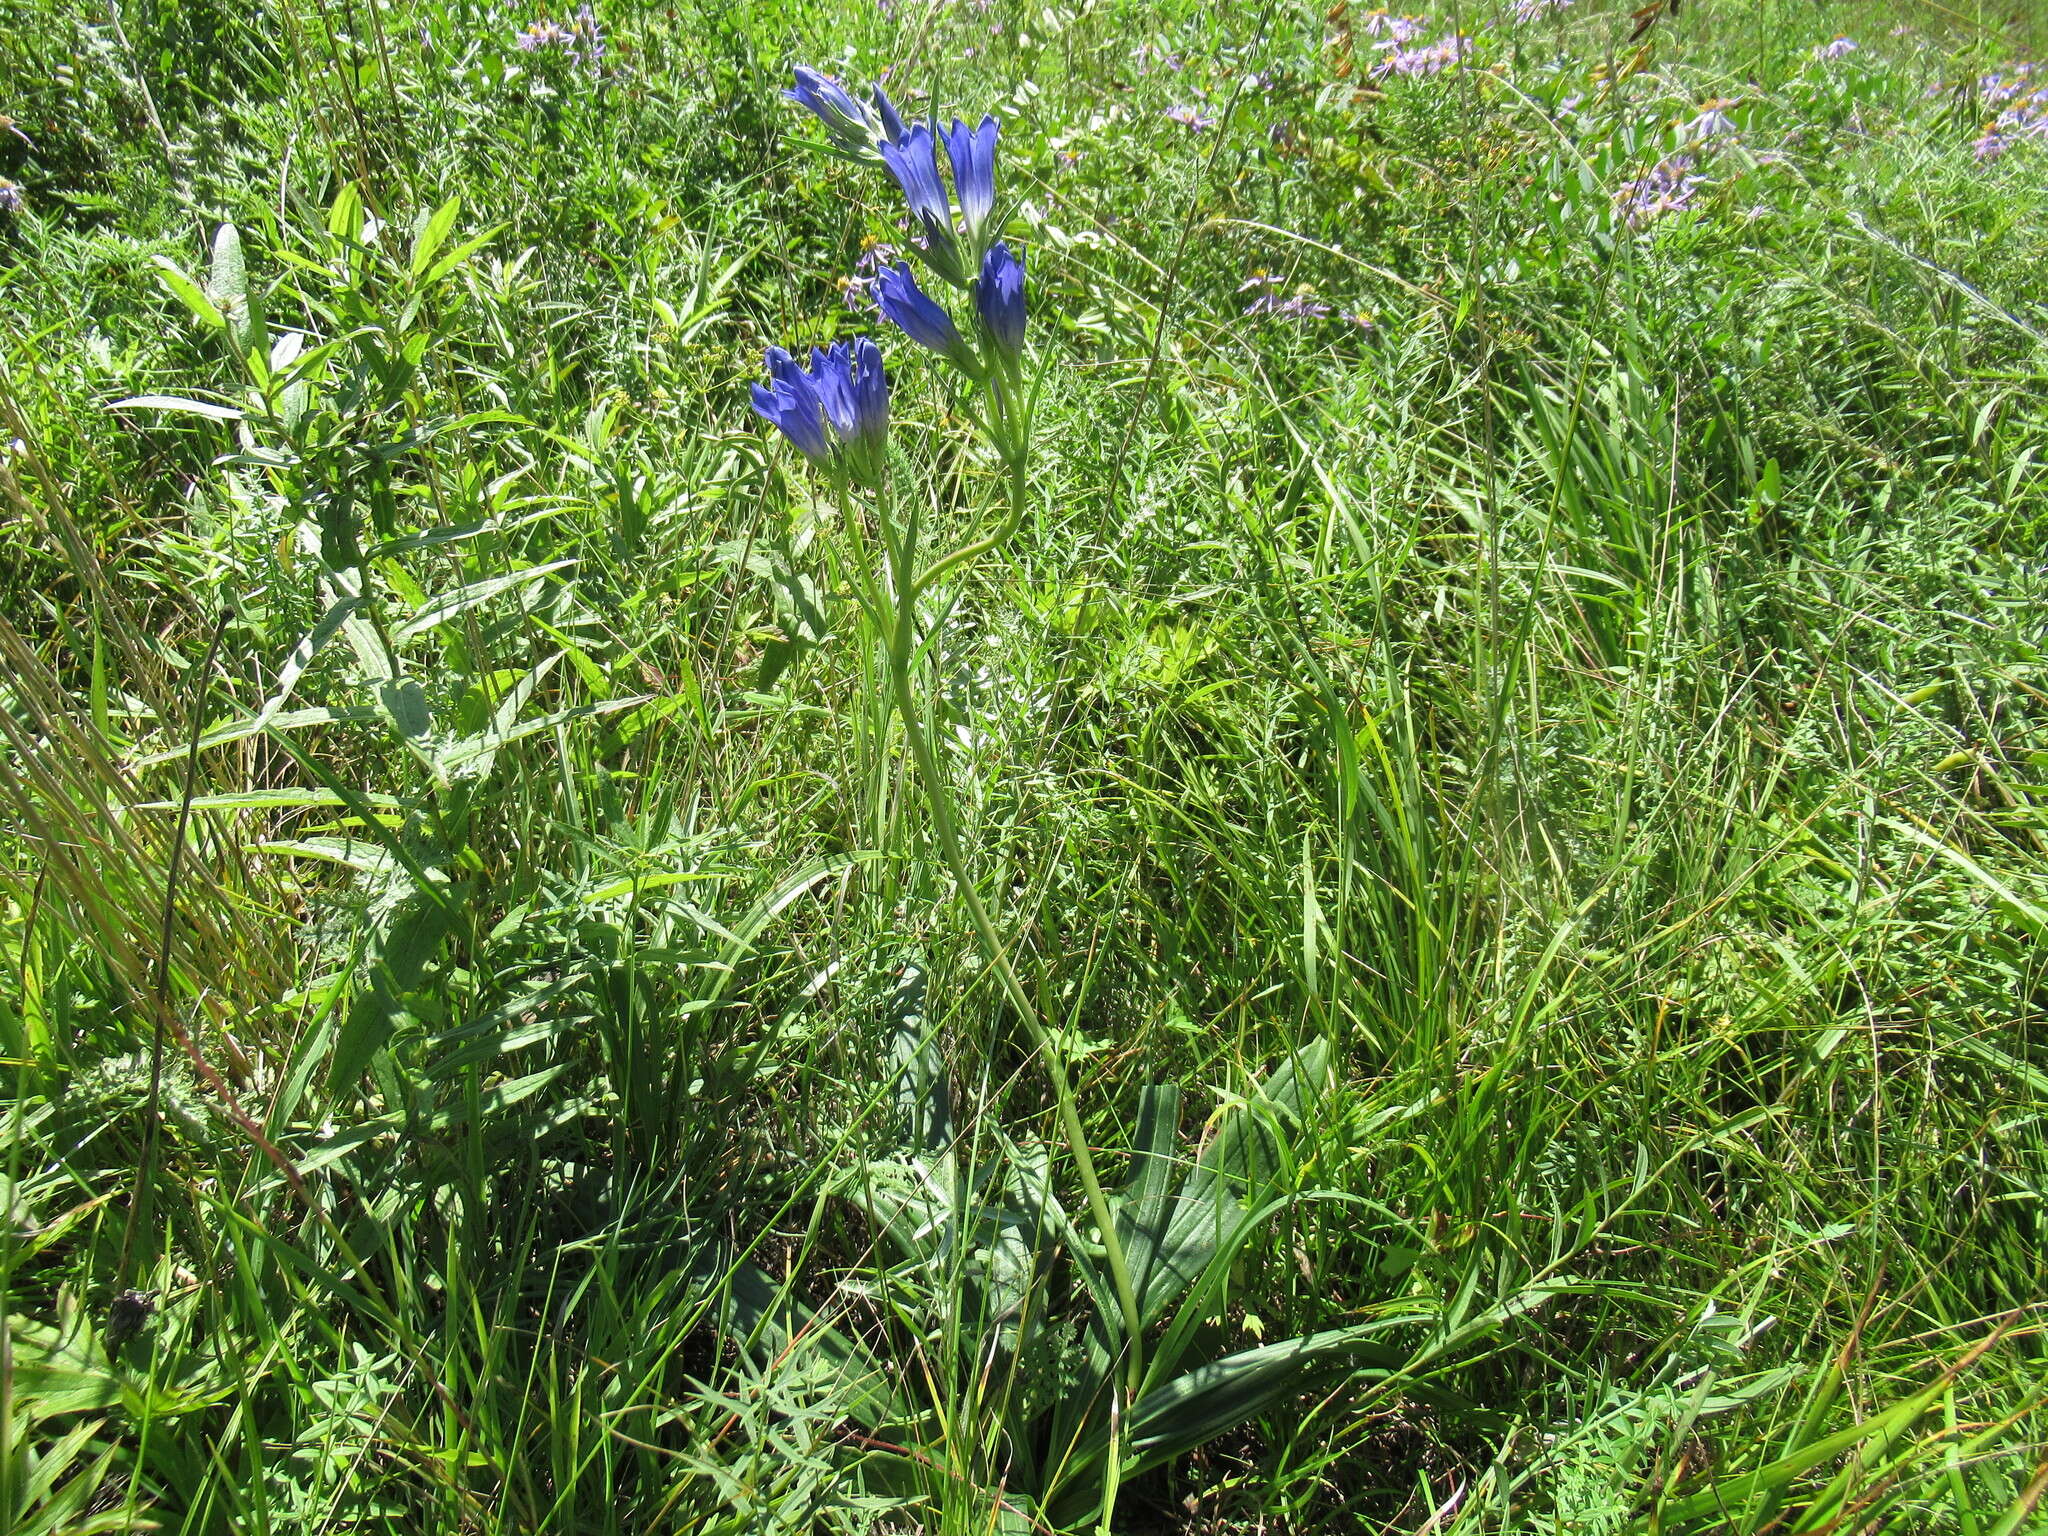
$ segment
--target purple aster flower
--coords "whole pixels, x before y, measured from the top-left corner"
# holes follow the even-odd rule
[[[994,187],[995,157],[999,130],[995,118],[985,115],[978,128],[970,131],[959,119],[955,119],[945,141],[958,201],[972,240],[977,238],[993,210],[995,195]]]
[[[1973,156],[1980,163],[1988,163],[2002,157],[2012,146],[2012,139],[1999,132],[1995,124],[1986,128],[1981,137],[1972,143]]]
[[[883,270],[876,279],[876,299],[883,315],[916,343],[949,359],[971,375],[978,375],[981,368],[948,312],[920,289],[907,262]]]
[[[902,252],[895,246],[880,241],[866,247],[855,263],[853,272],[842,283],[848,309],[876,308],[874,293],[878,272],[901,259]]]
[[[1012,254],[1005,242],[999,240],[990,247],[983,261],[975,295],[979,317],[998,354],[1013,363],[1023,352],[1026,320],[1025,275],[1022,261]]]
[[[1514,0],[1513,17],[1517,23],[1526,24],[1540,20],[1545,16],[1563,10],[1572,4],[1574,0]]]
[[[1701,142],[1734,134],[1738,129],[1727,110],[1736,105],[1734,99],[1714,98],[1703,102],[1694,117],[1679,127],[1678,135],[1681,142],[1688,143]]]
[[[1214,118],[1205,115],[1192,105],[1182,104],[1167,109],[1165,115],[1171,121],[1197,132],[1205,131],[1214,127],[1217,123]]]
[[[1471,40],[1462,34],[1449,34],[1434,43],[1419,47],[1399,47],[1388,52],[1372,73],[1379,76],[1397,75],[1409,78],[1419,78],[1437,74],[1460,62],[1471,50]]]
[[[17,184],[5,178],[0,178],[0,212],[17,213],[21,211],[25,203],[24,193]]]
[[[1256,296],[1245,306],[1243,313],[1248,316],[1261,315],[1277,315],[1303,322],[1327,317],[1332,311],[1332,306],[1317,299],[1305,284],[1290,295],[1282,297],[1280,290],[1282,279],[1270,273],[1258,272],[1238,287],[1240,293],[1255,292]]]
[[[1614,208],[1631,228],[1639,228],[1668,213],[1686,210],[1702,182],[1691,173],[1695,162],[1690,155],[1678,154],[1661,161],[1645,174],[1622,184],[1614,194]]]
[[[1859,45],[1852,39],[1844,35],[1836,37],[1824,44],[1816,46],[1812,53],[1815,59],[1825,62],[1839,60],[1858,50]]]
[[[515,36],[514,43],[519,50],[529,52],[570,48],[575,44],[576,34],[571,27],[544,20],[535,20]]]
[[[572,32],[582,43],[581,53],[584,65],[593,74],[599,73],[606,48],[603,31],[592,5],[586,0],[577,9]]]

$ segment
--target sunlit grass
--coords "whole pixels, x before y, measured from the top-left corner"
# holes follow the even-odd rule
[[[511,11],[477,2],[224,8],[22,0],[0,17],[0,1056],[7,1069],[0,1524],[23,1531],[693,1531],[2026,1532],[2042,1500],[2044,774],[2048,143],[2026,121],[2039,23],[1907,5],[1543,6],[1434,11],[1413,37],[1368,7],[925,3]],[[1000,119],[999,220],[1028,263],[1037,411],[1017,501],[960,381],[878,317],[862,282],[907,239],[881,171],[833,159],[782,90],[795,63],[887,82],[910,111]],[[869,335],[889,362],[892,517],[936,557],[1019,515],[1019,529],[891,608],[866,502],[843,503],[748,411],[763,352]],[[1146,1314],[1136,1354],[1074,1145],[1088,1149]],[[1246,1219],[1165,1280],[1144,1266],[1197,1208]],[[1274,1351],[1302,1337],[1318,1369],[1281,1379]]]

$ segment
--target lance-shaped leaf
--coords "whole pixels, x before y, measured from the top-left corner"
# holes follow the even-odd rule
[[[1306,1097],[1323,1089],[1329,1073],[1328,1044],[1318,1041],[1284,1063],[1240,1104],[1227,1111],[1167,1211],[1153,1214],[1154,1227],[1146,1242],[1149,1255],[1149,1280],[1139,1299],[1146,1323],[1156,1322],[1195,1282],[1242,1215],[1246,1201],[1262,1201],[1278,1168],[1280,1137],[1300,1116]],[[1139,1214],[1133,1210],[1134,1232]]]

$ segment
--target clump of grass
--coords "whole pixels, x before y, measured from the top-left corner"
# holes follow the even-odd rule
[[[1530,6],[1431,13],[993,5],[504,9],[436,0],[336,12],[19,3],[0,32],[0,540],[0,1055],[6,1065],[0,1511],[9,1530],[1275,1530],[1389,1532],[2025,1531],[2041,1506],[2044,850],[2042,164],[2026,119],[2039,34],[1893,6]],[[909,251],[874,168],[815,153],[816,127],[777,97],[792,65],[827,61],[919,114],[1001,124],[1000,232],[1031,273],[1031,453],[990,452],[975,393],[894,333],[868,279]],[[745,407],[761,349],[866,338],[888,352],[890,524],[771,445]],[[1231,1147],[1257,1147],[1232,1195],[1248,1216],[1185,1303],[1129,1321],[1116,1281],[1152,1205]],[[1169,1434],[1145,1391],[1340,1335],[1364,1349]],[[1291,1061],[1324,1091],[1276,1099],[1271,1072]]]

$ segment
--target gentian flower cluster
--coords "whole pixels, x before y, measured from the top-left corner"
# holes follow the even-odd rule
[[[846,285],[849,303],[871,298],[881,315],[912,341],[944,359],[987,392],[986,426],[1005,461],[1020,465],[1029,433],[1022,371],[1026,318],[1024,262],[998,235],[995,176],[999,126],[991,115],[974,128],[955,118],[948,129],[926,122],[908,123],[879,84],[862,103],[828,75],[800,66],[793,87],[783,93],[817,118],[832,149],[849,159],[881,165],[896,184],[918,236],[909,248],[941,283],[964,293],[973,309],[972,335],[920,284],[911,264],[892,247],[870,247]],[[813,354],[809,373],[779,348],[768,352],[769,384],[754,386],[754,407],[815,463],[865,479],[881,473],[888,393],[878,349],[864,340]],[[938,163],[942,144],[951,188]]]
[[[865,483],[874,483],[881,473],[888,412],[888,381],[879,350],[869,339],[861,338],[851,343],[840,342],[827,349],[812,348],[808,371],[787,350],[772,346],[766,355],[770,383],[752,386],[753,408],[814,463],[836,475],[848,475]]]

